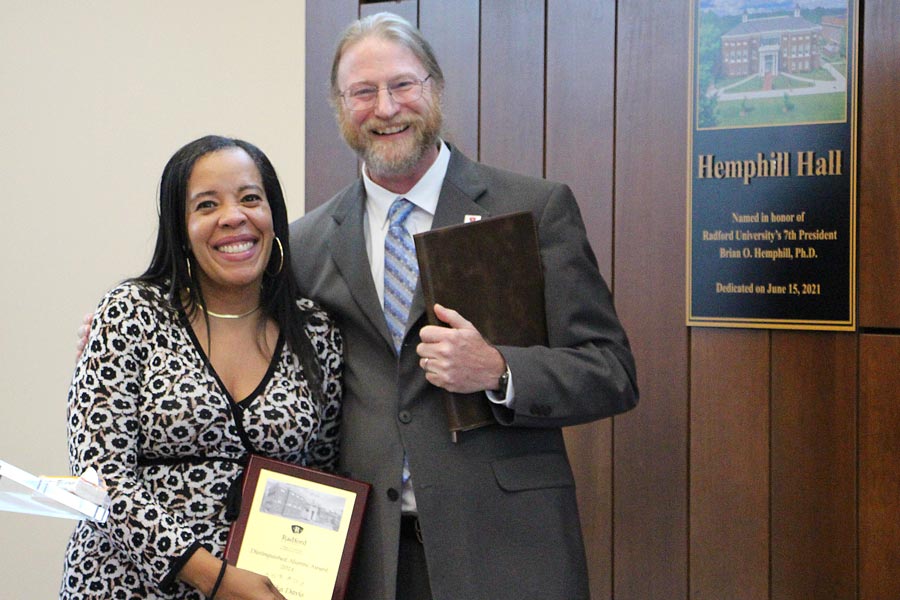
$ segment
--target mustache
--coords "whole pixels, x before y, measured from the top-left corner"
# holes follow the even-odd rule
[[[384,120],[373,116],[364,123],[365,130],[368,132],[375,130],[383,130],[396,127],[402,127],[420,125],[424,124],[424,119],[416,116],[404,116],[389,120]]]

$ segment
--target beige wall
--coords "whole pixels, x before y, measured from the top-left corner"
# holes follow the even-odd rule
[[[212,132],[245,138],[263,148],[280,173],[292,218],[302,214],[303,172],[304,2],[295,0],[216,0],[145,0],[122,2],[115,0],[0,0],[0,221],[4,233],[0,237],[0,391],[0,458],[33,472],[64,474],[68,468],[65,439],[65,398],[74,363],[75,331],[84,312],[92,310],[103,293],[123,278],[140,273],[149,261],[155,236],[157,182],[164,163],[182,143]],[[64,545],[74,522],[0,512],[0,599],[48,599],[56,597]]]

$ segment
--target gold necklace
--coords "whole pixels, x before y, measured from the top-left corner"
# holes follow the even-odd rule
[[[246,312],[238,314],[229,314],[217,313],[210,310],[200,304],[200,308],[205,311],[207,315],[218,318],[227,319],[240,319],[248,316],[254,313],[260,309],[260,305]]]

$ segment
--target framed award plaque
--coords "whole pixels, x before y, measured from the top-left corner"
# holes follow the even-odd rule
[[[225,553],[228,563],[269,577],[282,594],[291,599],[316,600],[342,600],[345,594],[370,487],[366,483],[259,456],[251,456],[244,473],[240,514],[230,531]]]

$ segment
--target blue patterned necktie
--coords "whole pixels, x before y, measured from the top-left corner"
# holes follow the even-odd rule
[[[391,206],[388,213],[389,227],[385,240],[384,269],[384,311],[388,328],[392,336],[395,349],[399,352],[405,332],[411,304],[418,277],[418,267],[413,239],[404,224],[407,218],[414,208],[413,204],[404,198],[398,198]]]
[[[405,221],[414,208],[413,204],[404,198],[397,198],[388,210],[389,228],[385,239],[384,266],[384,311],[388,327],[398,354],[403,341],[413,295],[418,277],[418,267],[414,245],[411,235],[405,227]],[[406,453],[404,452],[402,482],[405,486],[410,481],[410,472]]]

